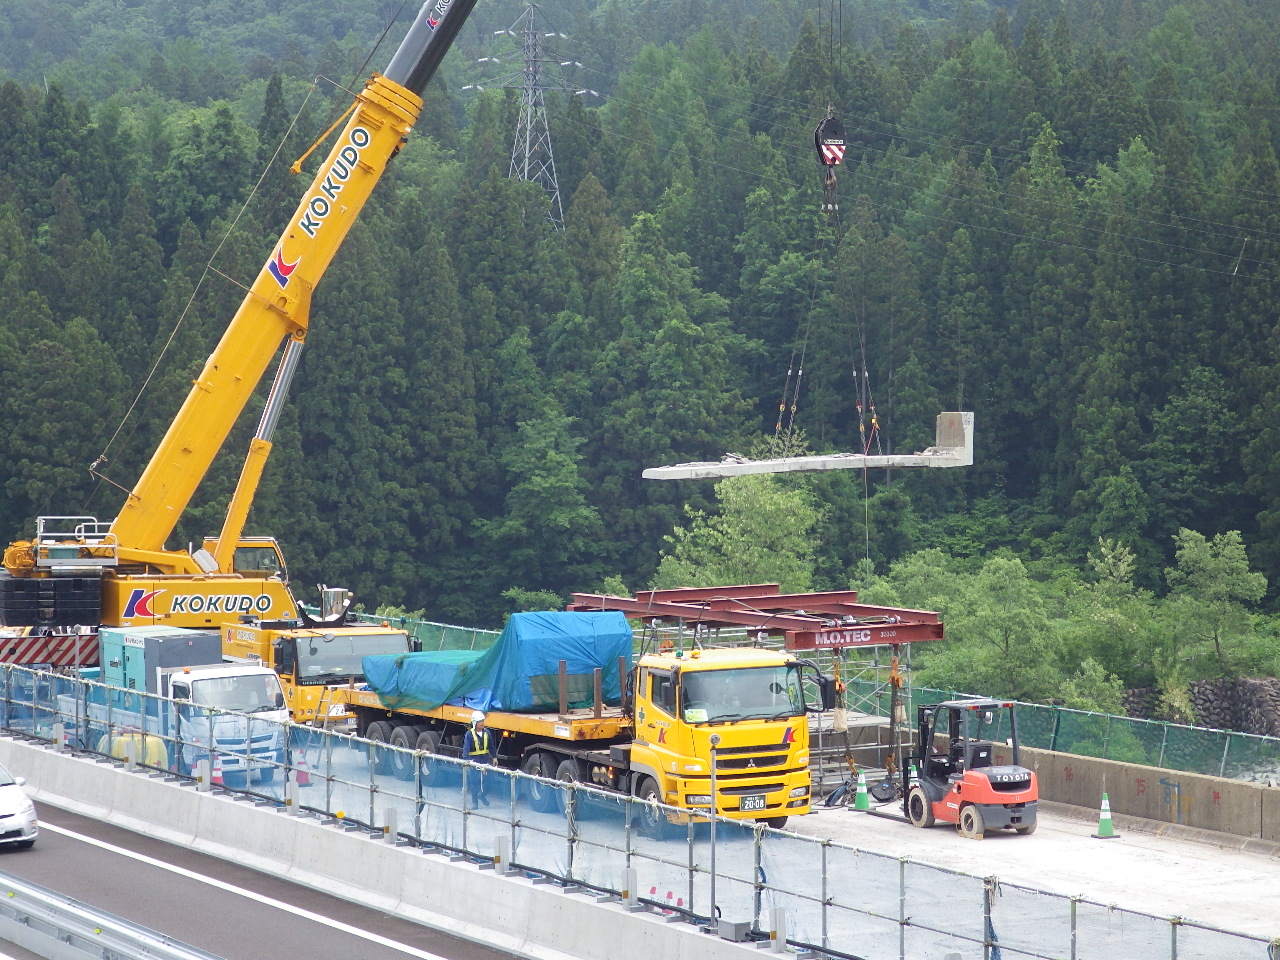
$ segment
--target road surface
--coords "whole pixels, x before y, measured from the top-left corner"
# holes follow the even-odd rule
[[[32,850],[0,850],[0,870],[66,895],[229,960],[352,960],[509,960],[511,955],[304,887],[41,803],[38,807],[42,834]],[[27,956],[10,944],[0,940],[0,955]]]
[[[1027,837],[1008,832],[994,833],[979,842],[961,837],[953,826],[938,825],[926,830],[847,808],[815,808],[815,814],[790,820],[787,829],[886,855],[906,857],[981,877],[996,876],[1004,883],[1028,887],[1164,917],[1177,916],[1238,933],[1269,938],[1280,938],[1280,856],[1244,851],[1199,840],[1177,839],[1138,829],[1133,821],[1117,819],[1115,839],[1094,839],[1098,820],[1084,820],[1073,809],[1042,803],[1038,831]],[[882,808],[889,812],[901,811],[896,803]]]

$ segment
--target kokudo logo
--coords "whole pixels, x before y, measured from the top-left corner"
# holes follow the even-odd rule
[[[171,614],[185,613],[196,614],[222,613],[233,614],[254,612],[265,613],[271,608],[272,600],[269,595],[227,594],[176,594],[172,600]]]
[[[349,131],[348,142],[339,148],[331,166],[320,183],[318,190],[307,202],[298,225],[309,237],[315,237],[316,232],[333,209],[337,199],[360,160],[360,152],[371,142],[371,135],[367,129],[357,126]]]
[[[235,594],[174,594],[169,614],[186,613],[190,614],[211,613],[235,614],[254,612],[261,614],[269,611],[272,605],[272,599],[269,595]],[[121,615],[125,619],[138,617],[151,618],[162,615],[153,608],[156,600],[165,590],[146,590],[142,588],[134,588]]]

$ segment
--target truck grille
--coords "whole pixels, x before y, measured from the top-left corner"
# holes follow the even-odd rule
[[[772,767],[785,765],[788,759],[787,754],[767,755],[744,757],[737,757],[723,758],[717,753],[717,769],[732,770],[743,770]]]
[[[739,796],[769,793],[784,789],[785,783],[769,783],[767,784],[757,784],[739,787],[717,787],[717,792],[722,795],[729,796]]]

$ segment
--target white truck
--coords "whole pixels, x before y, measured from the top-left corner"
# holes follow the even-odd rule
[[[212,778],[236,787],[275,780],[285,760],[288,713],[279,676],[267,666],[222,661],[220,631],[185,630],[161,627],[103,628],[99,635],[102,684],[81,682],[73,693],[58,696],[58,718],[63,724],[65,738],[84,748],[123,757],[132,742],[137,761],[185,775],[193,774],[200,760],[210,760]]]

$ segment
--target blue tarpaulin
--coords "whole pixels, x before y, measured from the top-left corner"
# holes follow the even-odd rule
[[[615,705],[621,702],[620,657],[630,669],[632,653],[632,632],[621,612],[531,612],[513,614],[493,646],[485,651],[441,651],[364,657],[363,666],[366,681],[388,709],[433,709],[446,703],[483,710],[540,711],[559,708],[559,661],[566,661],[570,708],[588,707],[593,703],[593,671],[601,668],[605,703]]]

